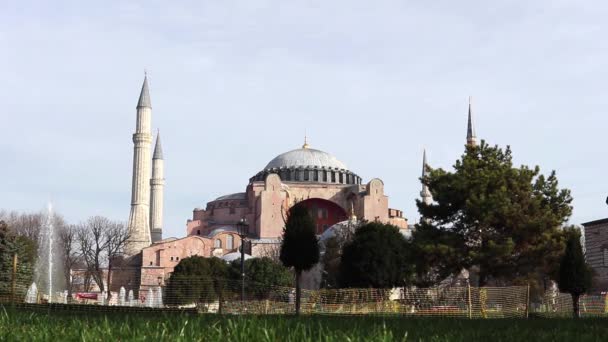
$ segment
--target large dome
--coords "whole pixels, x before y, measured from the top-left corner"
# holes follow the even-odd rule
[[[278,174],[282,182],[303,182],[326,183],[345,184],[349,185],[356,184],[361,184],[361,178],[349,170],[346,165],[331,154],[318,150],[310,148],[306,141],[300,149],[292,150],[279,155],[273,159],[266,165],[262,171],[250,178],[250,182],[264,181],[269,174]]]
[[[308,148],[300,148],[279,155],[273,159],[266,165],[265,170],[272,169],[288,168],[309,167],[326,168],[347,170],[348,169],[346,165],[331,154],[319,150]]]

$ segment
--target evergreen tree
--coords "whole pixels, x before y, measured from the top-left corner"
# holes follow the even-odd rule
[[[245,262],[246,278],[245,287],[246,293],[251,297],[258,299],[267,299],[272,292],[273,287],[287,287],[293,285],[293,276],[289,269],[267,257],[247,259]],[[230,266],[230,280],[234,283],[240,284],[241,278],[240,260],[234,260]]]
[[[284,266],[289,267],[293,267],[295,272],[296,294],[295,303],[297,316],[300,311],[301,289],[300,281],[302,272],[310,269],[319,262],[319,249],[318,240],[314,232],[315,226],[314,222],[308,211],[304,206],[295,204],[289,211],[283,233],[283,238],[280,253],[280,259]]]
[[[227,275],[228,267],[224,261],[216,257],[208,258],[200,256],[192,256],[187,258],[182,259],[175,268],[168,281],[165,291],[165,302],[170,305],[181,305],[202,302],[211,302],[221,298],[225,291],[225,279]]]
[[[555,265],[545,265],[544,256],[562,250],[560,227],[572,213],[570,190],[560,189],[554,171],[547,178],[539,173],[539,168],[513,167],[510,147],[503,150],[496,146],[490,147],[483,140],[479,146],[467,146],[465,154],[455,163],[453,173],[441,169],[429,170],[428,175],[422,179],[431,192],[434,202],[429,204],[417,200],[418,208],[423,217],[413,236],[413,262],[417,262],[419,278],[425,271],[434,275],[425,280],[436,281],[449,274],[456,274],[465,267],[477,270],[478,286],[484,286],[491,280],[503,285],[510,280],[537,273],[554,274]]]
[[[15,293],[17,300],[21,301],[33,280],[36,257],[36,243],[27,237],[14,234],[4,222],[0,220],[0,297],[7,297],[13,294],[12,291],[13,257],[17,254],[17,269],[15,283]]]
[[[567,242],[565,252],[562,258],[559,271],[559,278],[558,283],[560,291],[570,293],[572,297],[573,305],[573,313],[576,318],[580,317],[579,304],[579,300],[580,296],[588,291],[591,287],[592,271],[585,261],[580,242],[580,234],[570,234],[569,238]]]
[[[408,247],[406,239],[399,231],[398,227],[377,222],[372,222],[363,225],[356,230],[353,240],[344,247],[340,267],[340,275],[341,285],[345,287],[356,287],[389,288],[406,285],[413,271],[406,257]]]

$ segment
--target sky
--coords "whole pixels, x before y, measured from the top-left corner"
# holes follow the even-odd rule
[[[600,1],[329,1],[230,1],[1,1],[0,13],[0,209],[39,212],[49,200],[68,221],[76,223],[96,214],[126,222],[130,207],[135,109],[145,70],[149,73],[153,128],[160,129],[165,160],[165,236],[185,236],[185,226],[194,209],[219,196],[245,190],[248,180],[278,154],[301,147],[305,130],[312,147],[331,153],[366,181],[377,176],[384,181],[390,207],[401,209],[412,223],[419,219],[414,200],[419,196],[422,152],[425,147],[431,167],[450,168],[464,151],[468,97],[472,96],[477,137],[493,144],[512,147],[515,164],[539,165],[545,175],[555,169],[561,186],[572,190],[574,211],[569,223],[578,224],[608,216],[605,200],[608,190],[604,179],[608,165],[606,150],[608,67],[608,3]]]

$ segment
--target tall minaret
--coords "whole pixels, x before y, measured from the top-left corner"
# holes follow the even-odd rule
[[[473,146],[473,147],[477,145],[477,141],[472,115],[472,107],[471,102],[472,98],[470,96],[469,98],[468,116],[467,137],[467,145],[469,146]]]
[[[152,177],[150,180],[151,191],[150,198],[150,219],[151,237],[152,243],[162,240],[163,214],[164,182],[164,159],[161,144],[160,133],[158,132],[154,151],[152,159]]]
[[[420,193],[421,198],[423,203],[427,204],[428,205],[432,203],[433,199],[429,189],[427,185],[423,183],[422,185],[422,189]],[[423,150],[422,176],[423,178],[427,176],[427,167],[426,150]]]
[[[125,251],[127,255],[134,255],[140,252],[144,247],[151,245],[149,220],[150,214],[150,201],[151,151],[152,134],[151,133],[151,107],[147,76],[145,76],[137,106],[136,130],[133,136],[134,149],[133,162],[132,189],[131,209],[128,224],[130,235]]]

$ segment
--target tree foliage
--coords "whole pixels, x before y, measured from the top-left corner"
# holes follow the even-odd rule
[[[358,287],[389,288],[406,285],[413,271],[407,259],[407,239],[399,232],[399,228],[395,226],[378,222],[372,222],[363,225],[356,230],[353,240],[344,246],[340,267],[340,282],[343,287]]]
[[[208,303],[219,299],[225,294],[226,286],[225,281],[228,274],[228,265],[222,260],[216,257],[208,258],[200,256],[193,256],[182,259],[175,268],[167,282],[164,299],[166,304],[171,305],[181,305],[193,303]]]
[[[555,275],[555,263],[548,265],[544,260],[544,255],[559,253],[563,248],[563,233],[559,228],[568,218],[572,212],[570,190],[559,189],[555,171],[546,177],[541,174],[538,167],[530,168],[526,166],[514,167],[510,148],[502,149],[497,146],[489,146],[483,140],[479,146],[467,146],[465,154],[455,163],[453,173],[440,169],[429,169],[428,175],[422,180],[429,188],[435,201],[429,205],[417,200],[418,208],[423,217],[413,236],[412,260],[416,261],[418,277],[421,282],[435,282],[450,274],[455,274],[464,268],[476,268],[479,287],[491,281],[499,283],[512,279],[539,273]]]
[[[245,290],[248,297],[255,299],[264,299],[268,298],[274,286],[287,287],[293,285],[293,276],[290,270],[268,257],[245,259]],[[232,283],[240,283],[242,280],[240,264],[240,260],[235,260],[230,265],[229,278]]]
[[[11,296],[12,290],[13,256],[17,255],[18,260],[16,276],[16,282],[15,295],[19,297],[23,297],[29,285],[32,283],[36,258],[36,243],[27,237],[18,235],[11,231],[8,226],[4,221],[0,221],[0,298],[6,296]]]
[[[320,257],[318,240],[315,234],[315,226],[314,221],[305,207],[297,204],[290,208],[284,228],[280,253],[280,259],[285,267],[293,267],[296,275],[295,279],[296,287],[296,314],[299,314],[300,306],[300,296],[301,292],[300,281],[302,271],[308,270],[318,263]]]
[[[579,297],[590,289],[592,278],[592,269],[586,264],[580,242],[580,234],[570,234],[567,242],[565,251],[560,264],[558,284],[561,292],[571,293],[573,303],[574,317],[580,317],[579,306]]]

